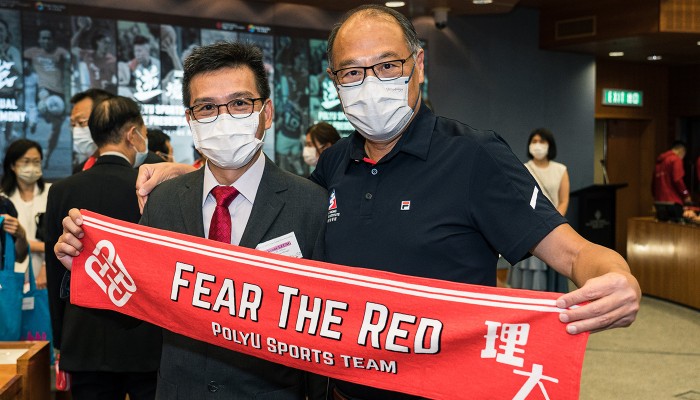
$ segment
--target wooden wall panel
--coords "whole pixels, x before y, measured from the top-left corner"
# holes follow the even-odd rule
[[[650,189],[656,156],[666,149],[673,139],[674,132],[669,130],[668,111],[668,67],[643,64],[596,60],[596,85],[595,118],[607,121],[609,134],[608,149],[608,171],[612,183],[627,183],[631,185],[618,192],[617,211],[617,235],[616,246],[618,251],[625,255],[626,221],[628,217],[650,215],[653,204],[653,199]],[[643,90],[643,107],[602,106],[602,93],[604,88],[634,90]]]
[[[668,104],[668,67],[645,64],[620,62],[596,59],[596,87],[595,110],[596,118],[645,119],[653,119],[665,117]],[[631,107],[607,106],[602,104],[603,88],[634,90],[643,90],[643,107]]]
[[[543,8],[540,13],[540,47],[547,48],[555,46],[624,37],[655,33],[659,32],[659,0],[637,0],[632,8],[628,0],[591,0],[589,1],[581,1],[571,4],[566,7]],[[596,35],[592,37],[566,40],[555,40],[555,26],[557,20],[581,18],[590,16],[596,16]]]
[[[681,66],[669,68],[669,113],[672,118],[679,117],[700,116],[700,65],[692,65],[688,66]]]
[[[627,187],[622,188],[617,191],[616,202],[616,227],[615,250],[625,257],[627,238],[627,222],[629,218],[651,215],[651,205],[653,201],[650,188],[654,164],[649,158],[649,143],[653,141],[653,123],[649,120],[619,120],[606,120],[607,130],[608,157],[607,168],[609,178],[611,183],[626,183]]]
[[[673,32],[700,33],[700,1],[696,0],[664,0],[660,2],[660,21],[659,28],[661,32]]]

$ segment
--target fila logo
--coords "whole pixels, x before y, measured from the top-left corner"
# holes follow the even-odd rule
[[[120,258],[116,253],[114,246],[109,240],[101,240],[95,247],[90,257],[86,260],[85,269],[88,274],[117,307],[124,306],[137,289],[135,283],[126,270]],[[102,253],[104,248],[107,254]]]
[[[405,211],[410,210],[411,202],[409,201],[401,201],[401,203],[400,210]]]

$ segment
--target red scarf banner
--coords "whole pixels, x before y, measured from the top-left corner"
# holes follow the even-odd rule
[[[560,294],[469,285],[287,257],[123,222],[83,210],[84,250],[74,261],[71,282],[71,303],[81,306],[112,310],[155,324],[178,334],[277,363],[342,380],[435,399],[578,399],[580,375],[588,334],[568,335],[559,319],[555,300]]]

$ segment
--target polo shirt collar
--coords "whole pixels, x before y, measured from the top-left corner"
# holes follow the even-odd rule
[[[431,140],[436,120],[435,116],[422,100],[418,112],[404,132],[394,148],[384,159],[388,160],[392,158],[399,152],[402,152],[413,155],[423,160],[427,159]],[[361,161],[366,155],[364,150],[365,138],[356,131],[352,135],[352,144],[350,154],[350,159]]]

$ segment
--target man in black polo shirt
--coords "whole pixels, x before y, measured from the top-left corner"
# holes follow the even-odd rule
[[[411,22],[398,12],[381,6],[369,5],[352,10],[332,31],[328,42],[329,74],[335,83],[347,117],[357,131],[323,153],[310,179],[328,189],[331,199],[326,232],[326,261],[425,277],[475,284],[496,286],[495,268],[499,252],[513,264],[530,252],[573,280],[581,289],[558,298],[558,306],[565,307],[585,301],[592,304],[561,313],[562,328],[572,334],[628,325],[635,319],[641,291],[623,258],[613,251],[591,243],[580,237],[542,194],[536,183],[501,137],[490,131],[479,131],[456,121],[435,116],[420,100],[424,55]],[[336,382],[335,399],[407,399],[413,396],[384,391],[345,382]]]

